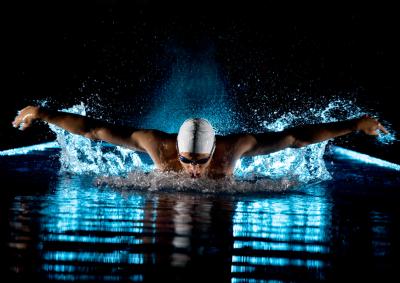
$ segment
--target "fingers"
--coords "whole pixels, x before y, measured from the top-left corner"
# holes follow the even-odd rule
[[[33,114],[31,113],[29,113],[29,107],[31,106],[28,106],[21,110],[20,110],[12,123],[13,127],[23,130],[30,126]]]
[[[22,122],[22,120],[24,116],[25,113],[24,109],[27,109],[25,108],[22,110],[18,111],[18,113],[16,117],[15,116],[13,123],[12,121],[13,126],[17,128],[18,127],[19,127]]]
[[[24,130],[30,126],[31,124],[30,120],[29,122],[22,122],[20,125],[19,129],[23,131]]]
[[[385,134],[389,134],[389,133],[379,122],[378,127],[378,129],[384,133]]]
[[[33,114],[31,113],[27,113],[29,114],[24,115],[22,119],[23,123],[24,122],[28,120],[30,121],[32,118]]]
[[[26,107],[22,109],[19,111],[17,112],[20,113],[32,107],[33,106],[26,106]]]
[[[379,134],[378,130],[381,131],[385,134],[389,134],[389,132],[378,122],[375,126],[371,127],[367,132],[367,134],[375,136],[378,136]]]
[[[22,118],[21,113],[22,115],[22,111],[19,111],[16,117],[15,116],[13,123],[12,121],[12,125],[16,128],[19,127],[19,126],[21,122]]]
[[[376,131],[378,130],[382,131],[385,134],[389,134],[389,133],[385,127],[383,127],[381,123],[376,119],[374,119],[367,115],[362,116],[368,119],[372,119],[373,120],[375,124],[375,126],[374,133],[375,131],[376,135],[378,135],[380,134]]]

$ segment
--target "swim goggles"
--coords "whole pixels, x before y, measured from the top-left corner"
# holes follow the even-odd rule
[[[181,155],[180,155],[178,147],[178,145],[177,144],[178,154],[178,158],[182,163],[195,165],[199,164],[200,165],[207,163],[212,156],[215,150],[215,143],[214,141],[213,147],[210,154],[207,158],[204,158],[196,160],[192,160],[185,157]]]

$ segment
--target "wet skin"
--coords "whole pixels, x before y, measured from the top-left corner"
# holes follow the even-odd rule
[[[220,178],[232,175],[237,161],[243,156],[249,156],[264,155],[287,148],[298,148],[355,132],[361,131],[368,135],[378,135],[378,131],[389,133],[377,120],[366,115],[353,119],[330,123],[310,124],[289,128],[279,132],[255,133],[241,133],[223,136],[216,136],[216,148],[208,163],[192,165],[181,162],[178,158],[178,152],[176,147],[177,139],[177,134],[171,134],[151,129],[138,129],[110,124],[103,121],[75,114],[61,112],[34,106],[27,106],[19,112],[12,124],[15,127],[23,130],[31,126],[34,121],[41,120],[58,126],[74,134],[80,135],[93,140],[102,140],[117,145],[123,146],[134,150],[148,153],[153,161],[157,169],[163,171],[177,171],[195,178],[203,177]],[[202,153],[180,152],[181,155],[191,160],[197,160],[209,157],[209,153]]]
[[[184,171],[188,173],[192,178],[197,178],[206,175],[207,172],[209,168],[209,165],[211,161],[210,154],[204,153],[196,153],[184,152],[180,152],[179,154],[184,157],[188,159],[193,161],[200,160],[205,158],[209,158],[207,162],[205,164],[201,164],[191,163],[190,164],[180,161],[181,166],[182,166]]]

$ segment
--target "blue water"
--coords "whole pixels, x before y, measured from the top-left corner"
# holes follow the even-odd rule
[[[294,185],[283,188],[273,183],[264,183],[264,190],[245,192],[241,191],[206,192],[192,191],[146,190],[142,188],[99,185],[97,174],[73,174],[61,170],[60,149],[54,148],[22,155],[2,156],[0,160],[3,184],[1,201],[2,253],[8,260],[2,265],[3,273],[12,281],[32,281],[139,282],[287,282],[299,282],[359,280],[386,280],[396,273],[400,243],[398,230],[400,215],[398,207],[400,176],[399,171],[365,163],[361,160],[352,159],[330,147],[324,157],[326,167],[332,177],[328,180]],[[245,185],[249,188],[260,179],[250,181]]]
[[[174,173],[157,173],[147,155],[99,142],[94,142],[50,125],[50,129],[56,136],[56,143],[21,149],[0,152],[1,179],[3,183],[0,201],[2,254],[9,260],[1,266],[3,275],[12,281],[161,282],[303,282],[326,281],[333,282],[371,280],[387,281],[395,272],[400,243],[398,202],[400,182],[399,165],[391,164],[336,147],[327,141],[298,149],[288,149],[265,156],[240,159],[236,165],[234,177],[216,181],[205,179],[194,180]],[[302,100],[301,108],[285,113],[269,108],[270,96],[260,94],[258,104],[238,105],[232,93],[228,94],[226,85],[214,60],[214,50],[210,48],[196,57],[180,49],[171,49],[176,58],[168,76],[156,88],[146,103],[126,103],[135,105],[130,122],[142,128],[153,128],[176,133],[182,121],[191,116],[200,116],[212,121],[217,133],[278,131],[287,127],[307,123],[329,122],[353,118],[369,112],[351,102],[340,99],[322,102],[321,106]],[[104,119],[103,112],[81,103],[60,110]],[[382,146],[396,140],[387,121],[380,120],[392,134],[376,137]]]
[[[118,176],[113,179],[117,180],[122,176],[128,175],[132,172],[137,175],[141,172],[151,172],[155,168],[147,156],[118,146],[114,146],[101,142],[94,142],[81,136],[71,134],[56,126],[49,124],[50,129],[56,134],[58,145],[61,149],[60,160],[62,172],[68,172],[76,174],[94,174],[102,176]],[[294,182],[311,182],[331,179],[331,174],[327,169],[323,158],[329,140],[298,149],[289,148],[272,154],[247,158],[243,158],[237,162],[234,175],[243,179],[263,177],[278,179],[289,179]],[[296,124],[329,122],[357,117],[365,113],[358,107],[347,101],[336,100],[329,103],[326,107],[318,109],[311,108],[308,112],[304,112],[300,114],[287,113],[274,120],[266,118],[261,125],[261,131],[279,131]],[[176,132],[180,124],[179,119],[169,120],[167,124],[164,119],[159,128],[168,132]],[[83,115],[87,114],[87,107],[83,103],[61,110],[67,112]],[[377,139],[382,145],[395,141],[395,132],[387,135],[380,134]],[[228,122],[226,126],[219,131],[217,127],[220,124],[214,125],[217,131],[224,133],[232,133],[237,129]],[[215,120],[234,119],[224,113],[215,113],[208,111]],[[137,182],[138,177],[131,174],[123,184],[128,185],[142,185]],[[180,110],[174,111],[178,113],[185,112],[186,104],[180,101]],[[1,152],[0,155],[13,154],[14,150]],[[194,185],[188,181],[185,181],[190,188]],[[144,123],[143,128],[151,128],[151,126]],[[166,186],[164,180],[159,187]],[[170,180],[176,180],[175,176],[171,176]],[[153,119],[158,121],[157,114]],[[176,181],[172,186],[177,187]],[[340,108],[340,115],[336,114]],[[206,187],[210,187],[210,184],[206,183]],[[177,102],[176,97],[171,97]],[[177,181],[181,183],[181,177]],[[153,179],[159,176],[155,175]]]

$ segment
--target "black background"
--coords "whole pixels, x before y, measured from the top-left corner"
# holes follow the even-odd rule
[[[139,105],[149,101],[154,91],[164,80],[174,59],[166,55],[165,49],[173,45],[179,46],[195,54],[199,53],[211,43],[228,92],[238,104],[243,106],[240,110],[251,127],[251,112],[247,105],[257,105],[263,96],[271,96],[269,107],[285,112],[303,102],[312,107],[312,102],[321,103],[337,96],[350,99],[366,109],[370,109],[391,126],[394,133],[399,130],[397,95],[399,91],[398,16],[394,5],[380,4],[324,2],[324,5],[307,1],[302,4],[283,1],[278,3],[255,1],[236,2],[186,1],[91,1],[14,2],[4,4],[2,9],[3,79],[0,125],[0,150],[54,139],[53,135],[40,125],[21,133],[10,125],[18,109],[46,98],[53,107],[70,106],[84,100],[97,107],[98,112],[110,119],[123,120]],[[396,162],[400,162],[398,143],[387,146],[379,145],[370,137],[356,135],[349,142],[338,139],[337,143]]]

